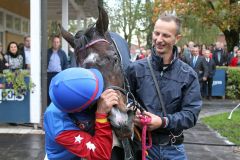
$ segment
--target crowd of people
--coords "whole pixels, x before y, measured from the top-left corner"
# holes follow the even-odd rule
[[[193,43],[195,42],[190,41],[190,42],[182,47],[179,46],[177,47],[179,60],[180,59],[191,66],[195,71],[198,75],[198,77],[201,89],[201,93],[202,97],[211,100],[211,94],[213,79],[216,70],[216,66],[221,66],[240,67],[240,48],[236,45],[231,52],[227,52],[226,46],[222,43],[221,42],[217,42],[213,45],[205,46],[207,45],[200,45]],[[146,53],[146,50],[142,49],[137,55],[135,60],[139,60],[147,57],[152,53]]]
[[[208,45],[210,46],[202,45],[197,45],[199,49],[199,55],[204,56],[206,51],[208,52],[209,50],[210,54],[210,58],[213,59],[216,66],[238,66],[239,68],[240,64],[238,52],[240,52],[240,48],[238,46],[234,46],[233,50],[230,52],[227,51],[226,47],[223,43],[219,42],[217,42],[213,45]],[[179,47],[178,52],[179,50],[179,57],[184,60],[184,59],[191,58],[192,51],[195,45],[194,42],[190,41],[190,42],[182,47],[183,48]]]
[[[9,69],[13,71],[20,69],[30,69],[30,59],[31,54],[30,47],[30,36],[25,36],[24,39],[23,43],[18,43],[13,41],[8,44],[6,53],[3,52],[3,47],[1,43],[0,46],[0,73],[2,73],[4,69]]]
[[[201,93],[203,98],[211,99],[211,94],[213,79],[216,70],[216,66],[225,66],[236,67],[240,67],[240,50],[238,46],[234,47],[233,51],[229,52],[227,52],[226,47],[224,47],[223,43],[218,42],[217,41],[215,45],[208,46],[202,45],[197,45],[193,43],[192,41],[183,47],[183,49],[179,48],[179,58],[181,59],[188,64],[195,70],[198,75],[199,81],[201,88]]]

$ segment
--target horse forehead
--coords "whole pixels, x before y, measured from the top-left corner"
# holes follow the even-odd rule
[[[96,62],[99,57],[99,54],[98,54],[94,52],[93,52],[89,54],[84,61],[84,63],[89,62]]]

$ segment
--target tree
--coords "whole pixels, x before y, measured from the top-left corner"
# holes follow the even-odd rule
[[[129,46],[131,45],[132,35],[133,35],[135,30],[136,30],[136,26],[138,22],[141,18],[141,14],[142,6],[141,0],[131,1],[127,0],[123,0],[120,2],[118,2],[114,9],[111,9],[109,6],[107,7],[109,12],[110,26],[111,30],[114,30],[119,32],[123,32],[125,40],[127,40]]]
[[[238,0],[174,0],[168,1],[170,0],[165,0],[165,8],[174,8],[178,11],[177,12],[183,15],[188,15],[195,16],[204,24],[211,26],[215,25],[216,26],[222,31],[225,36],[225,37],[227,44],[228,51],[231,51],[236,44],[237,46],[239,42],[240,26],[240,6],[238,2]]]
[[[201,1],[197,0],[189,0],[189,2],[191,2],[189,6],[189,12],[195,15],[200,18],[201,18],[202,22],[207,24],[214,25],[215,25],[224,33],[227,44],[228,51],[231,51],[236,44],[237,46],[239,42],[240,26],[240,5],[239,5],[237,0],[214,0],[216,1],[210,0]]]

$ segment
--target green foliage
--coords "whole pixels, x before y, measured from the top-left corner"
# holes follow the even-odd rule
[[[227,85],[227,90],[226,88],[227,93],[227,97],[228,97],[232,99],[240,99],[240,68],[232,67],[230,67],[229,69],[228,67],[227,74],[228,72],[227,76],[228,74],[227,78],[228,76]]]
[[[30,79],[29,83],[26,79],[27,77],[30,77],[29,71],[27,70],[17,70],[13,72],[14,71],[8,70],[4,70],[2,75],[1,73],[0,75],[0,79],[2,79],[2,83],[4,84],[3,93],[3,99],[6,95],[6,93],[5,89],[13,89],[14,91],[15,96],[24,95],[25,95],[35,87],[35,86],[34,82],[33,84],[30,78],[28,79]]]
[[[240,68],[238,67],[218,67],[218,68],[226,70],[227,76],[226,94],[226,98],[233,99],[240,99]]]
[[[208,45],[213,44],[217,39],[218,34],[219,36],[220,30],[215,26],[210,26],[203,23],[196,17],[192,15],[183,15],[181,18],[183,22],[181,33],[183,37],[182,38],[179,42],[178,44],[181,46],[188,43],[190,41],[192,41],[198,44],[203,44]]]
[[[236,145],[240,145],[240,110],[238,110],[234,112],[232,116],[232,119],[228,120],[228,117],[229,113],[225,113],[217,115],[206,117],[201,119],[201,121],[205,124],[209,126],[218,132],[223,136],[225,137],[230,141],[236,144]]]

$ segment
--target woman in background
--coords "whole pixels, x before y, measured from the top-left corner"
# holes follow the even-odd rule
[[[7,50],[7,54],[6,52],[5,58],[9,65],[9,69],[14,70],[19,69],[23,69],[23,57],[20,53],[18,48],[18,44],[15,42],[10,42],[8,45]]]
[[[8,64],[5,58],[4,57],[3,51],[3,47],[1,43],[0,44],[0,73],[2,73],[4,69],[7,69]]]
[[[240,67],[240,48],[237,52],[236,57],[233,57],[230,63],[230,66],[236,67]]]

